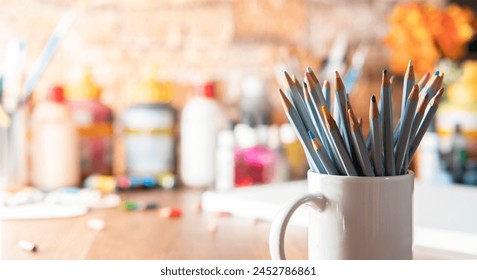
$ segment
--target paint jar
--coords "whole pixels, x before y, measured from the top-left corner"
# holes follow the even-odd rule
[[[79,143],[76,127],[70,111],[66,105],[62,87],[53,87],[47,96],[46,100],[36,105],[33,110],[31,121],[31,130],[32,134],[31,145],[31,179],[33,186],[45,191],[51,191],[60,187],[79,186],[80,180],[80,166]]]
[[[170,102],[172,98],[172,92],[170,84],[160,83],[151,74],[136,86],[133,97],[133,102],[136,103],[121,113],[125,149],[126,171],[127,175],[144,176],[160,176],[163,174],[176,174],[176,124],[177,114],[175,109],[171,106]]]
[[[190,187],[213,187],[216,175],[216,159],[217,139],[219,131],[225,126],[226,116],[224,112],[216,98],[215,86],[211,81],[200,86],[196,89],[196,93],[186,104],[183,109],[181,117],[181,175],[182,183]]]
[[[262,125],[256,126],[254,116],[243,116],[242,122],[236,125],[234,131],[237,144],[235,151],[235,187],[242,187],[270,183],[274,180],[277,157],[274,151],[267,145],[268,135],[268,126]]]
[[[113,133],[113,114],[111,109],[100,101],[100,89],[94,82],[89,71],[86,70],[83,75],[82,80],[65,88],[68,100],[68,106],[72,112],[74,121],[75,121],[80,139],[81,171],[82,179],[92,174],[112,175]]]

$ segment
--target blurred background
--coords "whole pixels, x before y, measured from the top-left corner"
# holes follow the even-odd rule
[[[128,211],[138,209],[138,204],[117,196],[105,202],[100,198],[123,190],[157,188],[193,188],[220,192],[236,188],[305,179],[308,166],[302,147],[284,112],[277,90],[285,87],[285,69],[300,86],[308,66],[315,73],[324,92],[329,88],[333,100],[335,89],[335,71],[339,71],[364,134],[369,134],[369,102],[371,95],[380,95],[381,71],[388,68],[392,76],[394,125],[399,121],[401,110],[402,86],[409,59],[413,61],[417,83],[425,74],[444,73],[445,94],[438,112],[411,165],[421,183],[431,186],[442,185],[470,189],[477,186],[477,81],[476,2],[435,0],[424,1],[392,0],[270,0],[250,1],[228,0],[71,0],[0,0],[0,187],[6,194],[2,199],[4,209],[48,200],[49,195],[75,194],[89,199],[85,207],[122,207]],[[49,196],[51,201],[69,204],[68,199]],[[476,192],[463,194],[456,202],[475,196]],[[11,212],[12,220],[18,217],[16,212]],[[425,213],[425,217],[442,217]],[[477,232],[473,224],[470,231]]]
[[[26,151],[31,137],[30,116],[33,107],[45,99],[54,86],[61,87],[72,111],[82,139],[105,130],[88,127],[102,120],[83,121],[93,108],[85,109],[74,101],[95,100],[105,106],[112,142],[109,155],[112,166],[106,174],[128,174],[126,135],[130,129],[126,110],[135,104],[166,104],[171,111],[174,143],[180,143],[182,111],[193,96],[210,84],[214,102],[223,110],[224,128],[242,124],[255,128],[260,125],[273,126],[271,134],[257,142],[279,146],[296,141],[288,127],[280,127],[287,122],[276,92],[282,84],[284,69],[302,79],[306,66],[314,69],[321,81],[329,80],[334,91],[334,69],[341,72],[358,116],[363,118],[363,130],[367,132],[368,98],[379,91],[381,69],[389,68],[399,82],[409,59],[413,59],[418,79],[427,71],[432,72],[439,68],[446,73],[446,86],[457,82],[462,74],[465,62],[473,57],[473,40],[476,26],[472,8],[476,5],[471,1],[395,1],[375,0],[353,1],[302,0],[290,2],[278,0],[248,2],[231,0],[223,1],[206,0],[202,1],[173,0],[167,1],[1,1],[0,24],[0,50],[3,68],[3,103],[28,96],[27,123]],[[459,94],[454,94],[455,104],[451,104],[450,112],[472,110]],[[304,176],[306,167],[291,162],[293,171],[286,178],[296,179]],[[177,152],[172,155],[175,167],[166,171],[181,172],[180,147],[173,145]],[[443,137],[454,134],[456,120],[445,124]],[[473,124],[458,128],[470,136]],[[284,150],[290,165],[290,157],[301,150]],[[396,101],[400,99],[401,83],[397,82]],[[395,121],[399,116],[399,101],[395,103]],[[32,165],[27,151],[24,165]],[[469,61],[468,76],[473,71]],[[83,177],[95,172],[82,172]]]

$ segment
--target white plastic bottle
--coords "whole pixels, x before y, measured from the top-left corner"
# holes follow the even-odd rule
[[[33,186],[45,191],[51,191],[57,188],[72,186],[79,186],[80,180],[80,170],[79,141],[76,128],[71,113],[65,103],[63,91],[62,87],[54,87],[49,93],[46,101],[40,102],[34,109],[32,113],[31,125],[32,131],[31,154],[31,178]]]
[[[229,126],[231,127],[220,131],[218,135],[217,143],[216,160],[216,174],[215,187],[216,191],[226,191],[234,188],[235,184],[235,157],[234,159],[235,151],[235,140],[234,136],[233,127]]]
[[[225,125],[225,115],[219,104],[215,98],[215,88],[213,83],[207,83],[198,88],[195,96],[187,103],[183,109],[181,117],[181,162],[180,167],[182,183],[189,187],[211,187],[214,185],[216,169],[216,159],[217,139],[218,133]]]

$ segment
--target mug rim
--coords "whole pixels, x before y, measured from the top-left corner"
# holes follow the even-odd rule
[[[309,169],[307,173],[307,178],[309,178],[312,176],[316,178],[317,177],[322,177],[338,179],[345,180],[395,180],[399,180],[403,179],[407,177],[414,177],[414,173],[412,170],[408,170],[408,173],[402,175],[388,176],[359,176],[337,175],[324,174],[316,172],[315,172],[310,169]]]

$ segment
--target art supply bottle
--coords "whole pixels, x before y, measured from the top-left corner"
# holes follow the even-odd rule
[[[72,115],[65,103],[63,89],[57,86],[52,88],[48,94],[46,100],[36,105],[32,112],[31,125],[32,136],[31,143],[31,178],[33,186],[45,191],[51,191],[57,188],[72,186],[79,186],[80,180],[80,165],[79,142],[77,131]]]
[[[211,81],[197,88],[195,96],[189,100],[183,109],[181,117],[181,175],[182,181],[186,186],[193,187],[213,187],[216,175],[216,159],[217,139],[218,133],[225,125],[225,115],[216,98],[215,86]]]
[[[263,131],[264,127],[256,127],[254,116],[243,116],[244,120],[239,124],[237,124],[234,131],[237,142],[237,148],[235,152],[235,183],[236,187],[241,187],[253,185],[270,183],[273,181],[275,168],[276,157],[274,151],[267,146],[266,133]]]
[[[230,123],[226,129],[220,131],[218,135],[217,145],[216,160],[216,174],[215,187],[216,191],[224,191],[229,190],[234,188],[235,184],[235,161],[234,157],[235,141],[233,129],[233,125]]]
[[[121,115],[123,125],[126,163],[126,172],[129,175],[140,176],[156,176],[171,175],[175,176],[176,172],[176,125],[177,113],[170,103],[172,96],[172,91],[170,87],[156,80],[153,73],[150,73],[144,80],[137,85],[133,95],[133,101],[135,104],[125,110]]]
[[[466,145],[467,145],[465,137],[462,133],[460,125],[456,124],[455,126],[454,133],[452,141],[451,156],[451,170],[453,182],[460,184],[464,183],[464,174],[466,171],[467,159],[468,157],[466,149]]]
[[[280,141],[282,145],[287,161],[289,168],[290,176],[289,174],[290,179],[298,179],[306,177],[306,173],[308,169],[306,157],[299,140],[298,140],[292,126],[288,123],[283,123],[285,124],[280,125],[279,131],[280,137]]]
[[[82,179],[92,174],[112,175],[113,133],[113,114],[111,109],[100,101],[100,89],[94,82],[89,71],[85,70],[81,81],[66,88],[66,93],[68,100],[68,105],[73,114],[73,118],[76,124],[80,138],[81,170]]]
[[[283,182],[289,180],[290,176],[290,167],[288,163],[284,148],[280,142],[279,127],[276,125],[272,125],[268,127],[268,147],[273,151],[275,158],[275,162],[274,173],[273,177],[272,182]]]
[[[242,92],[242,96],[240,104],[240,110],[242,117],[243,115],[252,116],[255,120],[257,125],[270,125],[272,116],[272,106],[267,94],[267,88],[265,82],[257,76],[247,76],[243,81],[241,87]]]

